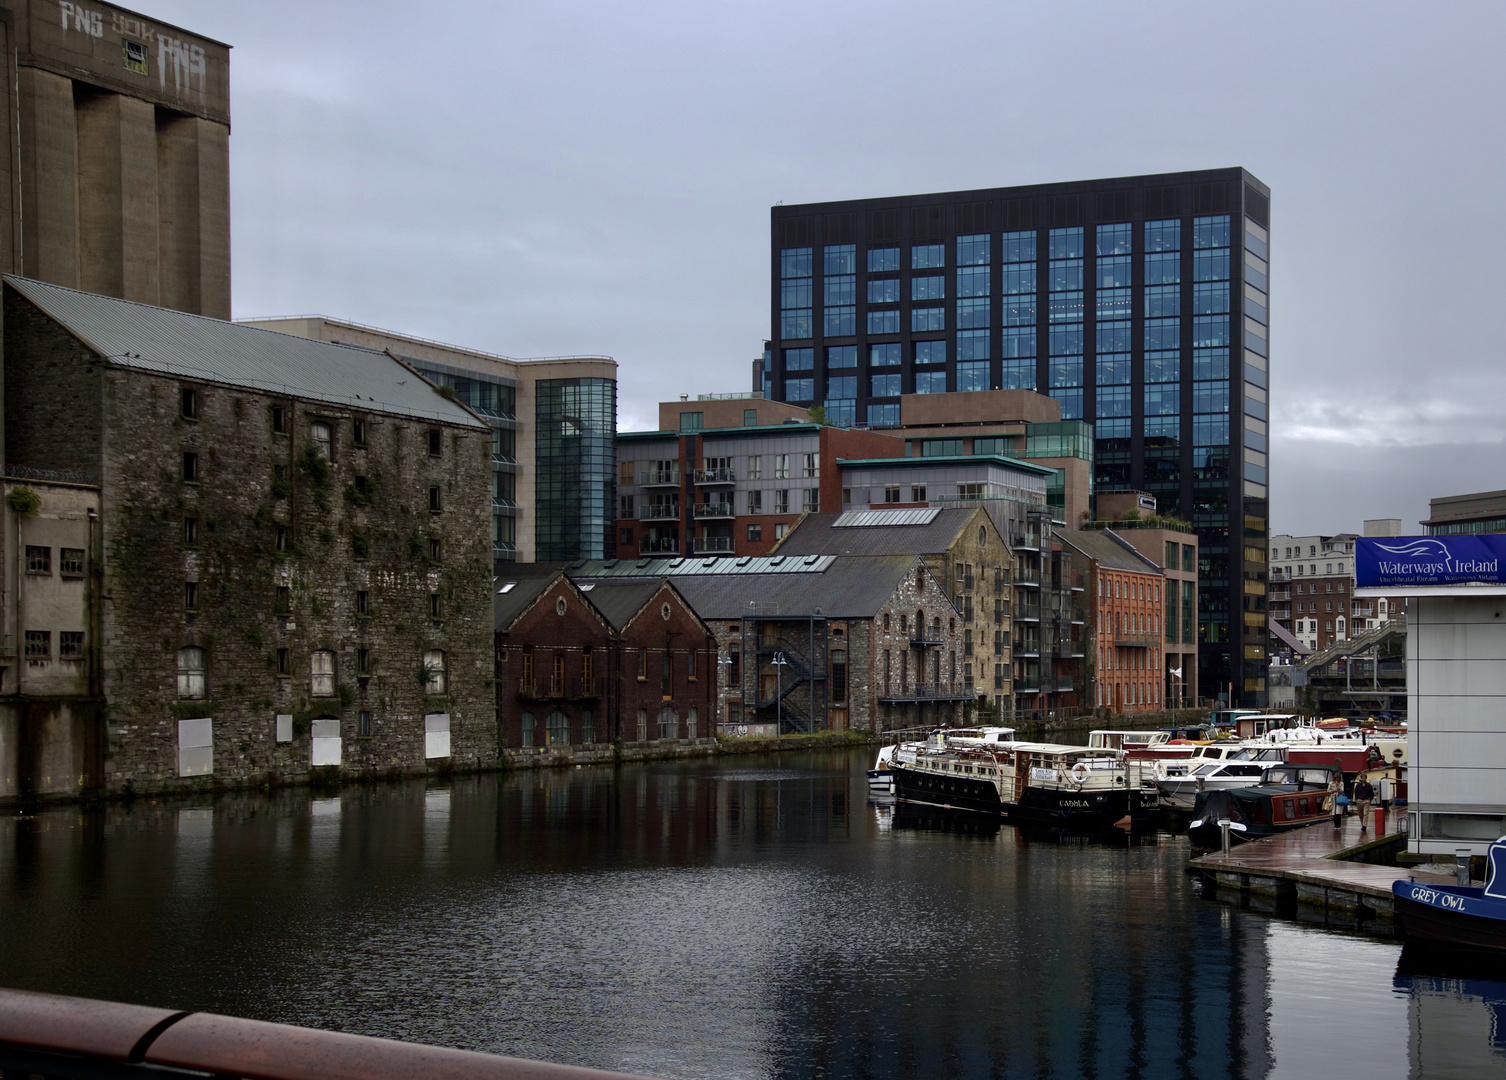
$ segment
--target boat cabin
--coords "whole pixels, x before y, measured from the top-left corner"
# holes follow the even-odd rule
[[[1234,723],[1234,730],[1241,739],[1252,739],[1261,738],[1271,731],[1298,727],[1301,717],[1295,714],[1277,714],[1255,713],[1236,716]]]
[[[1090,732],[1088,746],[1092,748],[1105,748],[1130,750],[1166,744],[1170,741],[1170,733],[1165,731],[1126,731],[1101,729]]]

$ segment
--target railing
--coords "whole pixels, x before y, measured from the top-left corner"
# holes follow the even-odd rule
[[[932,702],[964,701],[973,699],[974,693],[971,683],[952,683],[907,685],[894,689],[881,690],[878,697],[881,703]]]
[[[333,1080],[344,1076],[368,1080],[406,1080],[423,1076],[467,1080],[608,1080],[625,1074],[223,1016],[10,990],[0,990],[0,1068],[6,1077],[32,1075],[80,1080],[165,1080],[199,1076],[256,1080]]]
[[[680,482],[678,470],[644,470],[640,475],[639,482],[640,486],[663,486],[667,485],[678,486]]]
[[[756,399],[761,400],[765,397],[762,391],[703,394],[697,395],[696,401],[710,401]]]
[[[530,684],[520,684],[517,693],[518,699],[534,701],[561,700],[583,700],[599,698],[605,695],[606,681],[603,676],[588,681],[578,677],[556,680],[552,678],[536,679]]]
[[[938,631],[921,631],[910,635],[910,645],[916,648],[939,647],[945,643]]]
[[[1160,642],[1159,634],[1151,633],[1144,634],[1121,632],[1115,634],[1114,639],[1115,645],[1121,647],[1154,647]]]
[[[699,518],[730,518],[735,516],[733,505],[730,501],[694,503],[694,517]]]
[[[730,468],[718,468],[696,470],[694,474],[694,482],[698,484],[730,484],[736,482],[735,470]]]
[[[93,486],[98,484],[97,476],[91,471],[75,469],[45,469],[7,463],[4,468],[5,478],[46,482],[54,482]]]
[[[639,520],[647,521],[660,520],[678,520],[680,516],[679,503],[652,503],[644,505],[638,514]]]
[[[679,552],[679,541],[675,538],[663,538],[659,539],[643,538],[639,544],[639,554],[674,554]]]
[[[1039,621],[1041,617],[1041,609],[1039,605],[1025,604],[1019,604],[1016,608],[1013,618],[1017,621]]]
[[[692,539],[692,551],[696,553],[711,553],[715,552],[728,553],[734,552],[733,539],[729,537],[702,537]]]
[[[1019,584],[1026,584],[1039,585],[1041,581],[1041,570],[1035,567],[1018,566],[1015,571],[1013,582]]]
[[[1268,602],[1281,601],[1290,601],[1292,596],[1291,592],[1289,588],[1270,588],[1268,595]]]

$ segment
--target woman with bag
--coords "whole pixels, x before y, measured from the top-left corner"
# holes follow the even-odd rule
[[[1333,828],[1337,831],[1342,828],[1342,819],[1345,813],[1347,798],[1344,792],[1343,774],[1340,772],[1335,774],[1334,778],[1329,787]]]

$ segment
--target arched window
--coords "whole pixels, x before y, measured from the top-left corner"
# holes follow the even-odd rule
[[[521,717],[521,746],[530,747],[534,745],[535,721],[533,714],[525,711]]]
[[[565,745],[569,743],[569,718],[563,711],[556,709],[547,716],[547,742],[549,746],[560,745]]]
[[[978,530],[978,541],[980,546],[986,546],[987,540],[987,530],[985,526],[980,526]]]
[[[316,697],[333,697],[335,693],[335,677],[334,652],[326,650],[318,650],[311,653],[310,658],[311,682],[311,694]]]
[[[425,674],[425,693],[431,695],[444,695],[447,691],[446,653],[442,650],[430,650],[425,652],[423,663]]]
[[[205,651],[200,647],[189,646],[179,649],[177,657],[178,698],[201,699],[206,696],[205,668]]]
[[[659,739],[677,739],[679,735],[678,716],[672,708],[665,706],[658,715]]]

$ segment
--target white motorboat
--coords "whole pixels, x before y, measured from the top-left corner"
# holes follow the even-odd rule
[[[916,751],[926,745],[924,739],[883,746],[879,749],[873,768],[868,771],[869,790],[875,793],[893,793],[895,789],[891,766],[897,752],[903,754],[902,760],[914,763]],[[944,744],[957,747],[976,748],[991,746],[1013,741],[1016,729],[1008,727],[984,726],[980,727],[953,729],[938,729],[945,734]]]
[[[1198,793],[1207,790],[1231,789],[1258,785],[1265,769],[1283,762],[1282,751],[1274,747],[1260,749],[1240,748],[1222,760],[1209,761],[1195,767],[1188,775],[1163,777],[1157,784],[1162,808],[1192,811]]]

